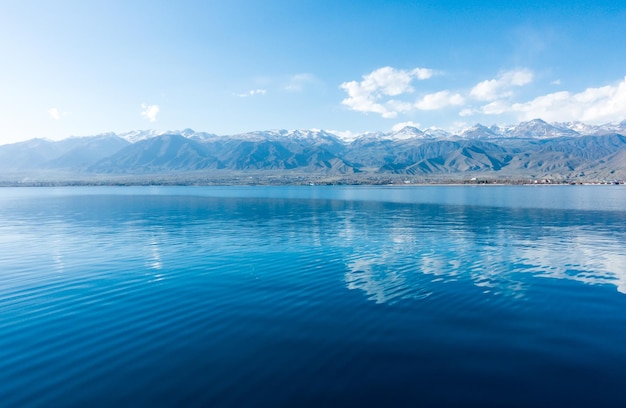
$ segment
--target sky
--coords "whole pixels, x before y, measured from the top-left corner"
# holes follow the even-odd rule
[[[35,138],[57,139],[139,129],[176,130],[188,128],[222,135],[273,129],[323,129],[347,135],[369,131],[387,131],[408,125],[458,130],[476,124],[507,124],[540,117],[549,122],[578,121],[596,124],[626,120],[626,1],[534,1],[440,1],[240,0],[171,1],[151,0],[64,1],[0,0],[0,145]]]

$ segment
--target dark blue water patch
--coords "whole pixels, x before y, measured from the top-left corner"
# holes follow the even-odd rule
[[[326,198],[213,197],[200,194],[118,194],[56,194],[0,200],[0,397],[7,406],[193,405],[197,406],[390,405],[620,405],[626,397],[620,382],[626,372],[625,255],[623,251],[625,212],[608,209],[536,208],[435,203],[406,203],[364,199]]]

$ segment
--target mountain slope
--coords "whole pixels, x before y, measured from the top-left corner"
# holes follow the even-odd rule
[[[423,177],[440,176],[459,178],[475,176],[515,178],[626,178],[626,123],[592,126],[578,123],[562,124],[549,124],[541,120],[534,120],[506,128],[477,125],[457,135],[432,131],[425,132],[410,126],[390,133],[367,133],[348,142],[333,134],[322,130],[282,130],[258,131],[228,136],[220,136],[186,129],[179,132],[160,133],[149,131],[127,132],[124,139],[113,133],[89,137],[71,138],[56,142],[38,139],[0,147],[0,176],[17,178],[35,174],[58,173],[90,176],[183,174],[192,173],[209,177],[227,172],[284,173],[307,175],[411,175]],[[623,129],[624,132],[607,133],[609,129]],[[582,131],[594,133],[581,136]]]
[[[56,142],[42,139],[36,139],[9,145],[0,146],[0,170],[7,171],[17,171],[29,169],[62,169],[78,171],[91,164],[115,153],[130,144],[114,134],[106,134],[90,137],[70,138]]]
[[[49,168],[75,170],[83,169],[96,162],[112,155],[131,144],[129,142],[114,135],[110,136],[96,136],[92,138],[86,138],[74,147],[44,164],[44,167]]]
[[[109,157],[99,161],[88,168],[88,172],[95,173],[118,173],[122,174],[137,173],[148,173],[190,171],[206,168],[219,168],[219,161],[209,153],[206,147],[201,143],[183,136],[174,134],[165,134],[140,141],[128,146]]]

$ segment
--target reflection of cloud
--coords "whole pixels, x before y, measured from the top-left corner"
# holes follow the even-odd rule
[[[416,274],[404,270],[404,268],[398,268],[388,267],[389,263],[394,264],[397,260],[392,253],[386,253],[380,257],[367,259],[363,258],[354,260],[347,265],[350,270],[345,277],[348,289],[357,289],[362,290],[367,294],[369,299],[373,300],[377,303],[385,303],[395,299],[410,298],[423,298],[429,296],[431,293],[421,286],[418,280],[414,279]]]
[[[62,248],[61,243],[57,242],[55,242],[53,256],[52,254],[54,266],[55,271],[59,273],[64,273],[66,269],[66,267],[64,257],[62,252],[61,249]]]
[[[358,289],[364,291],[370,300],[380,303],[406,298],[418,298],[428,296],[450,282],[470,282],[485,293],[521,298],[528,288],[531,279],[542,278],[567,279],[589,284],[614,284],[619,292],[626,293],[626,255],[621,248],[623,239],[607,233],[567,225],[549,228],[531,224],[526,226],[523,219],[518,221],[522,226],[511,231],[509,222],[505,225],[475,226],[470,219],[451,226],[419,224],[409,228],[402,226],[408,220],[398,218],[377,228],[377,240],[373,244],[360,246],[352,242],[356,252],[346,263],[347,271],[344,279],[349,290]],[[347,231],[359,230],[358,226],[348,226]]]
[[[588,284],[614,284],[619,292],[626,293],[626,254],[622,251],[623,246],[618,239],[612,239],[587,231],[580,231],[567,242],[553,243],[534,243],[534,245],[526,245],[520,252],[519,257],[525,261],[537,276],[551,278],[573,280]]]
[[[416,231],[411,228],[391,226],[380,242],[380,251],[375,247],[363,254],[359,254],[347,264],[349,270],[346,274],[345,279],[348,289],[357,289],[362,290],[367,294],[369,299],[381,303],[404,298],[424,298],[431,294],[425,286],[423,277],[416,268],[414,256],[419,250],[415,235]],[[357,228],[349,228],[354,231]]]
[[[146,266],[157,271],[161,271],[163,267],[163,264],[160,251],[162,245],[156,237],[152,236],[149,243],[149,252],[148,261]],[[151,282],[157,282],[163,280],[164,276],[162,273],[155,273],[154,278]]]
[[[436,257],[425,255],[421,257],[420,269],[422,273],[429,275],[440,276],[448,276],[448,277],[457,275],[460,264],[458,260],[451,260],[446,262],[445,260]]]

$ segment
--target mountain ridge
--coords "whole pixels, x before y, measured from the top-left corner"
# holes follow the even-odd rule
[[[588,125],[578,122],[549,124],[540,118],[506,127],[475,125],[455,134],[407,126],[392,132],[367,133],[349,140],[326,130],[313,129],[257,131],[223,136],[187,129],[172,132],[134,131],[119,134],[108,133],[85,137],[74,137],[55,142],[39,139],[0,146],[0,179],[15,180],[33,175],[53,177],[56,172],[65,172],[63,176],[142,176],[174,174],[193,174],[204,177],[221,177],[228,172],[301,174],[305,176],[332,176],[377,177],[387,175],[421,178],[442,177],[461,179],[470,177],[505,178],[552,178],[561,180],[626,179],[626,122],[601,125]]]
[[[221,137],[254,139],[267,138],[308,138],[322,136],[331,137],[346,143],[351,143],[357,139],[370,138],[401,140],[416,138],[428,139],[459,138],[481,139],[488,138],[535,138],[539,139],[572,136],[570,137],[617,133],[621,134],[626,133],[626,119],[620,122],[614,122],[597,125],[592,125],[577,121],[573,122],[556,122],[550,123],[538,118],[527,121],[523,121],[513,125],[494,125],[488,126],[478,123],[454,132],[436,128],[428,128],[424,130],[414,126],[408,125],[396,130],[386,132],[380,131],[373,132],[369,131],[346,136],[341,132],[317,129],[300,129],[288,130],[284,129],[258,130],[241,133],[219,135],[186,128],[182,130],[163,131],[151,130],[133,130],[120,133],[108,132],[95,135],[75,136],[59,140],[79,139],[100,136],[117,136],[132,143],[167,134],[179,134],[185,137],[201,140],[208,140]],[[42,138],[35,138],[25,142],[37,140],[52,142],[53,140]]]

